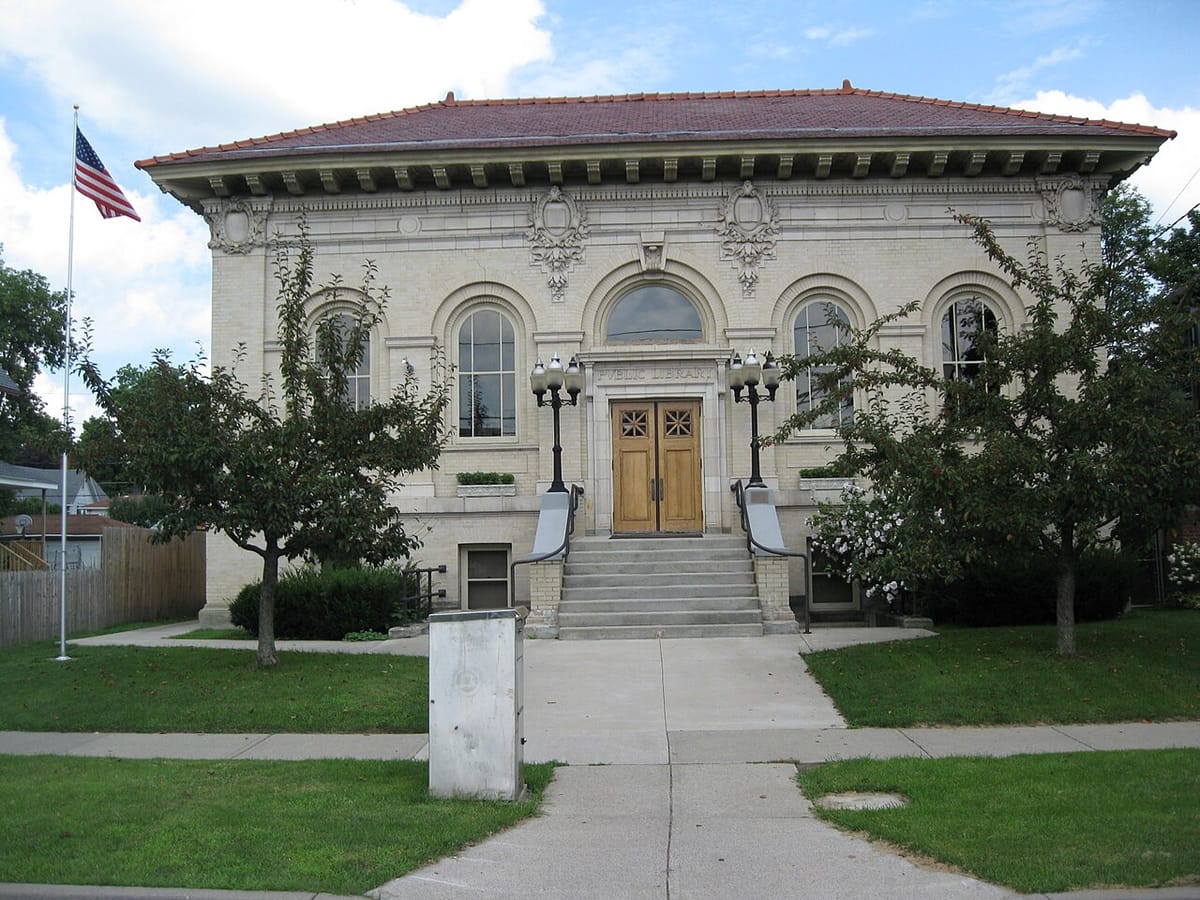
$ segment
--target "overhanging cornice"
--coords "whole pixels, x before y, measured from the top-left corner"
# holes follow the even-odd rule
[[[369,194],[392,191],[485,190],[557,184],[652,183],[707,182],[721,180],[925,179],[1106,174],[1115,183],[1151,159],[1163,139],[1153,136],[1123,135],[1115,137],[1043,136],[1022,140],[1007,137],[946,139],[930,137],[788,143],[763,142],[608,145],[538,148],[523,153],[512,148],[390,152],[298,151],[199,161],[159,161],[144,166],[160,188],[196,210],[210,198],[286,195]]]

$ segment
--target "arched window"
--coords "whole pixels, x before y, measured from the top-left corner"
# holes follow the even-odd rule
[[[516,434],[515,350],[514,328],[510,320],[497,309],[479,309],[468,316],[461,325],[458,336],[459,437],[481,437],[512,436]]]
[[[837,347],[844,342],[851,318],[842,307],[830,300],[816,300],[803,305],[798,312],[794,328],[794,352],[800,362],[808,356]],[[831,371],[831,367],[811,366],[798,372],[796,380],[797,412],[807,412],[824,401],[829,394],[818,386],[818,380],[824,374]],[[830,429],[849,424],[853,421],[854,407],[852,394],[848,394],[834,412],[823,415],[808,426],[812,429]]]
[[[974,381],[982,370],[984,359],[980,338],[983,331],[994,335],[998,329],[998,320],[994,311],[977,296],[958,300],[951,304],[942,317],[941,330],[943,375],[946,380]]]
[[[693,303],[679,291],[664,285],[653,285],[635,288],[619,300],[609,317],[606,336],[608,343],[699,341],[703,339],[703,329],[699,313]]]
[[[365,408],[371,404],[371,338],[369,332],[363,335],[361,360],[355,369],[346,373],[346,385],[345,398],[357,411]],[[355,328],[356,322],[354,317],[345,313],[331,315],[328,320],[331,333],[338,338],[338,352],[344,353],[347,341]],[[329,367],[322,363],[327,372]],[[318,346],[318,355],[322,352]]]

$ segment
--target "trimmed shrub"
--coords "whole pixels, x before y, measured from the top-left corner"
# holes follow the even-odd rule
[[[402,598],[417,591],[417,575],[396,567],[305,569],[281,576],[276,593],[275,616],[276,637],[283,639],[341,640],[346,634],[357,632],[387,632],[390,627],[412,619],[411,611],[403,607]],[[244,586],[230,606],[231,623],[258,636],[258,612],[261,581]]]
[[[971,626],[997,626],[1051,624],[1056,620],[1056,589],[1054,564],[1042,557],[1015,558],[999,564],[974,568],[963,577],[952,582],[922,585],[917,602],[935,621]],[[1117,618],[1126,608],[1136,573],[1136,560],[1112,549],[1096,549],[1087,553],[1081,561],[1077,575],[1075,609],[1077,622]]]
[[[456,475],[457,482],[462,485],[482,485],[515,484],[515,476],[511,473],[503,473],[475,471],[471,472],[461,472]]]

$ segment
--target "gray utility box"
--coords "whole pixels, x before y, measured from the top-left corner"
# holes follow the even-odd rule
[[[429,616],[429,790],[433,796],[515,800],[523,793],[523,617],[514,609],[440,613]]]

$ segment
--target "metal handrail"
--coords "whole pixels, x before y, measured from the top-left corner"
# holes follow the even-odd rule
[[[515,597],[515,571],[517,566],[546,560],[555,557],[561,553],[565,562],[569,554],[570,538],[574,531],[575,515],[580,498],[584,493],[583,485],[571,484],[570,489],[570,500],[566,527],[563,539],[559,546],[552,551],[516,560],[510,566],[509,591],[511,597]]]
[[[432,567],[411,568],[404,571],[402,580],[400,604],[401,614],[404,621],[426,621],[433,612],[433,599],[445,599],[447,592],[445,588],[433,589],[433,574],[446,574],[448,567],[444,564]],[[416,594],[409,594],[410,576],[415,576]]]
[[[741,479],[736,479],[729,488],[734,494],[739,511],[740,524],[747,537],[747,551],[752,553],[756,548],[770,555],[804,559],[805,582],[804,629],[805,634],[811,633],[810,608],[812,597],[812,577],[811,566],[808,554],[783,548],[771,547],[763,544],[754,537],[752,527],[746,509],[744,498],[745,487]]]

